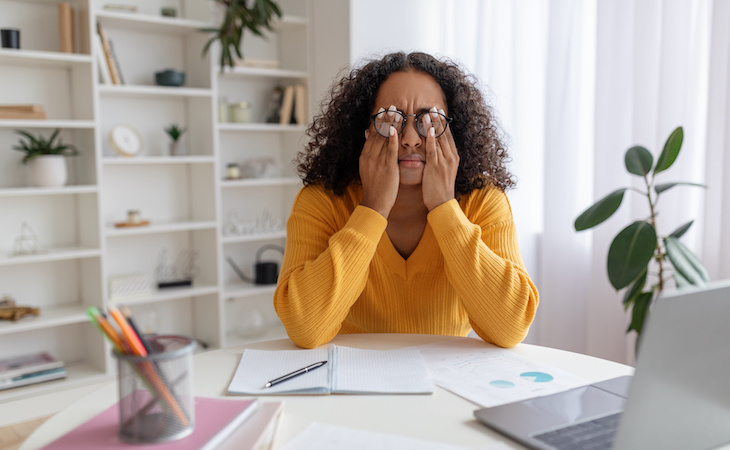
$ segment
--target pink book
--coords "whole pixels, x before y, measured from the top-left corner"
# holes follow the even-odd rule
[[[155,450],[182,449],[198,450],[215,448],[223,442],[249,418],[253,416],[259,407],[258,401],[254,399],[240,400],[217,398],[195,397],[195,424],[193,433],[184,438],[164,443],[143,445],[127,443],[118,438],[119,422],[119,415],[118,404],[112,406],[53,442],[44,448],[50,450],[56,449],[61,450],[72,449],[76,450],[121,449],[129,450],[148,447]]]

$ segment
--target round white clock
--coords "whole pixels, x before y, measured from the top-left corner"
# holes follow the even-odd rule
[[[109,136],[110,144],[114,151],[123,156],[128,157],[138,156],[142,149],[142,141],[138,132],[131,126],[124,124],[119,124],[112,127]]]

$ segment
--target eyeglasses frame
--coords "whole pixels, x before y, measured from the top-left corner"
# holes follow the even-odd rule
[[[416,130],[420,136],[426,138],[427,136],[420,133],[418,125],[420,123],[418,118],[426,114],[437,114],[446,120],[446,124],[442,132],[435,136],[437,138],[444,134],[449,125],[454,119],[443,114],[442,113],[429,110],[416,114],[404,114],[403,112],[396,110],[385,110],[370,116],[372,122],[377,133],[382,136],[388,138],[389,136],[379,132],[375,122],[375,120],[378,115],[390,112],[400,114],[403,118],[402,125],[396,134],[401,135],[405,129],[406,124],[408,117],[414,117],[414,121]]]

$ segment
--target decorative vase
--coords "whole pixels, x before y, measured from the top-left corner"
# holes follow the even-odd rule
[[[41,155],[30,160],[27,164],[28,183],[32,186],[39,187],[60,187],[65,185],[67,181],[67,170],[65,157],[62,155]]]
[[[170,142],[169,147],[169,151],[170,155],[175,156],[183,156],[187,154],[185,143],[180,140]]]

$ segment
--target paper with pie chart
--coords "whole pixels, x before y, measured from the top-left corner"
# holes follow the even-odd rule
[[[422,354],[431,374],[432,381],[437,385],[484,407],[490,407],[564,391],[573,388],[590,384],[587,380],[551,366],[533,360],[508,350],[493,346],[477,339],[466,338],[456,341],[450,340],[416,347]]]

